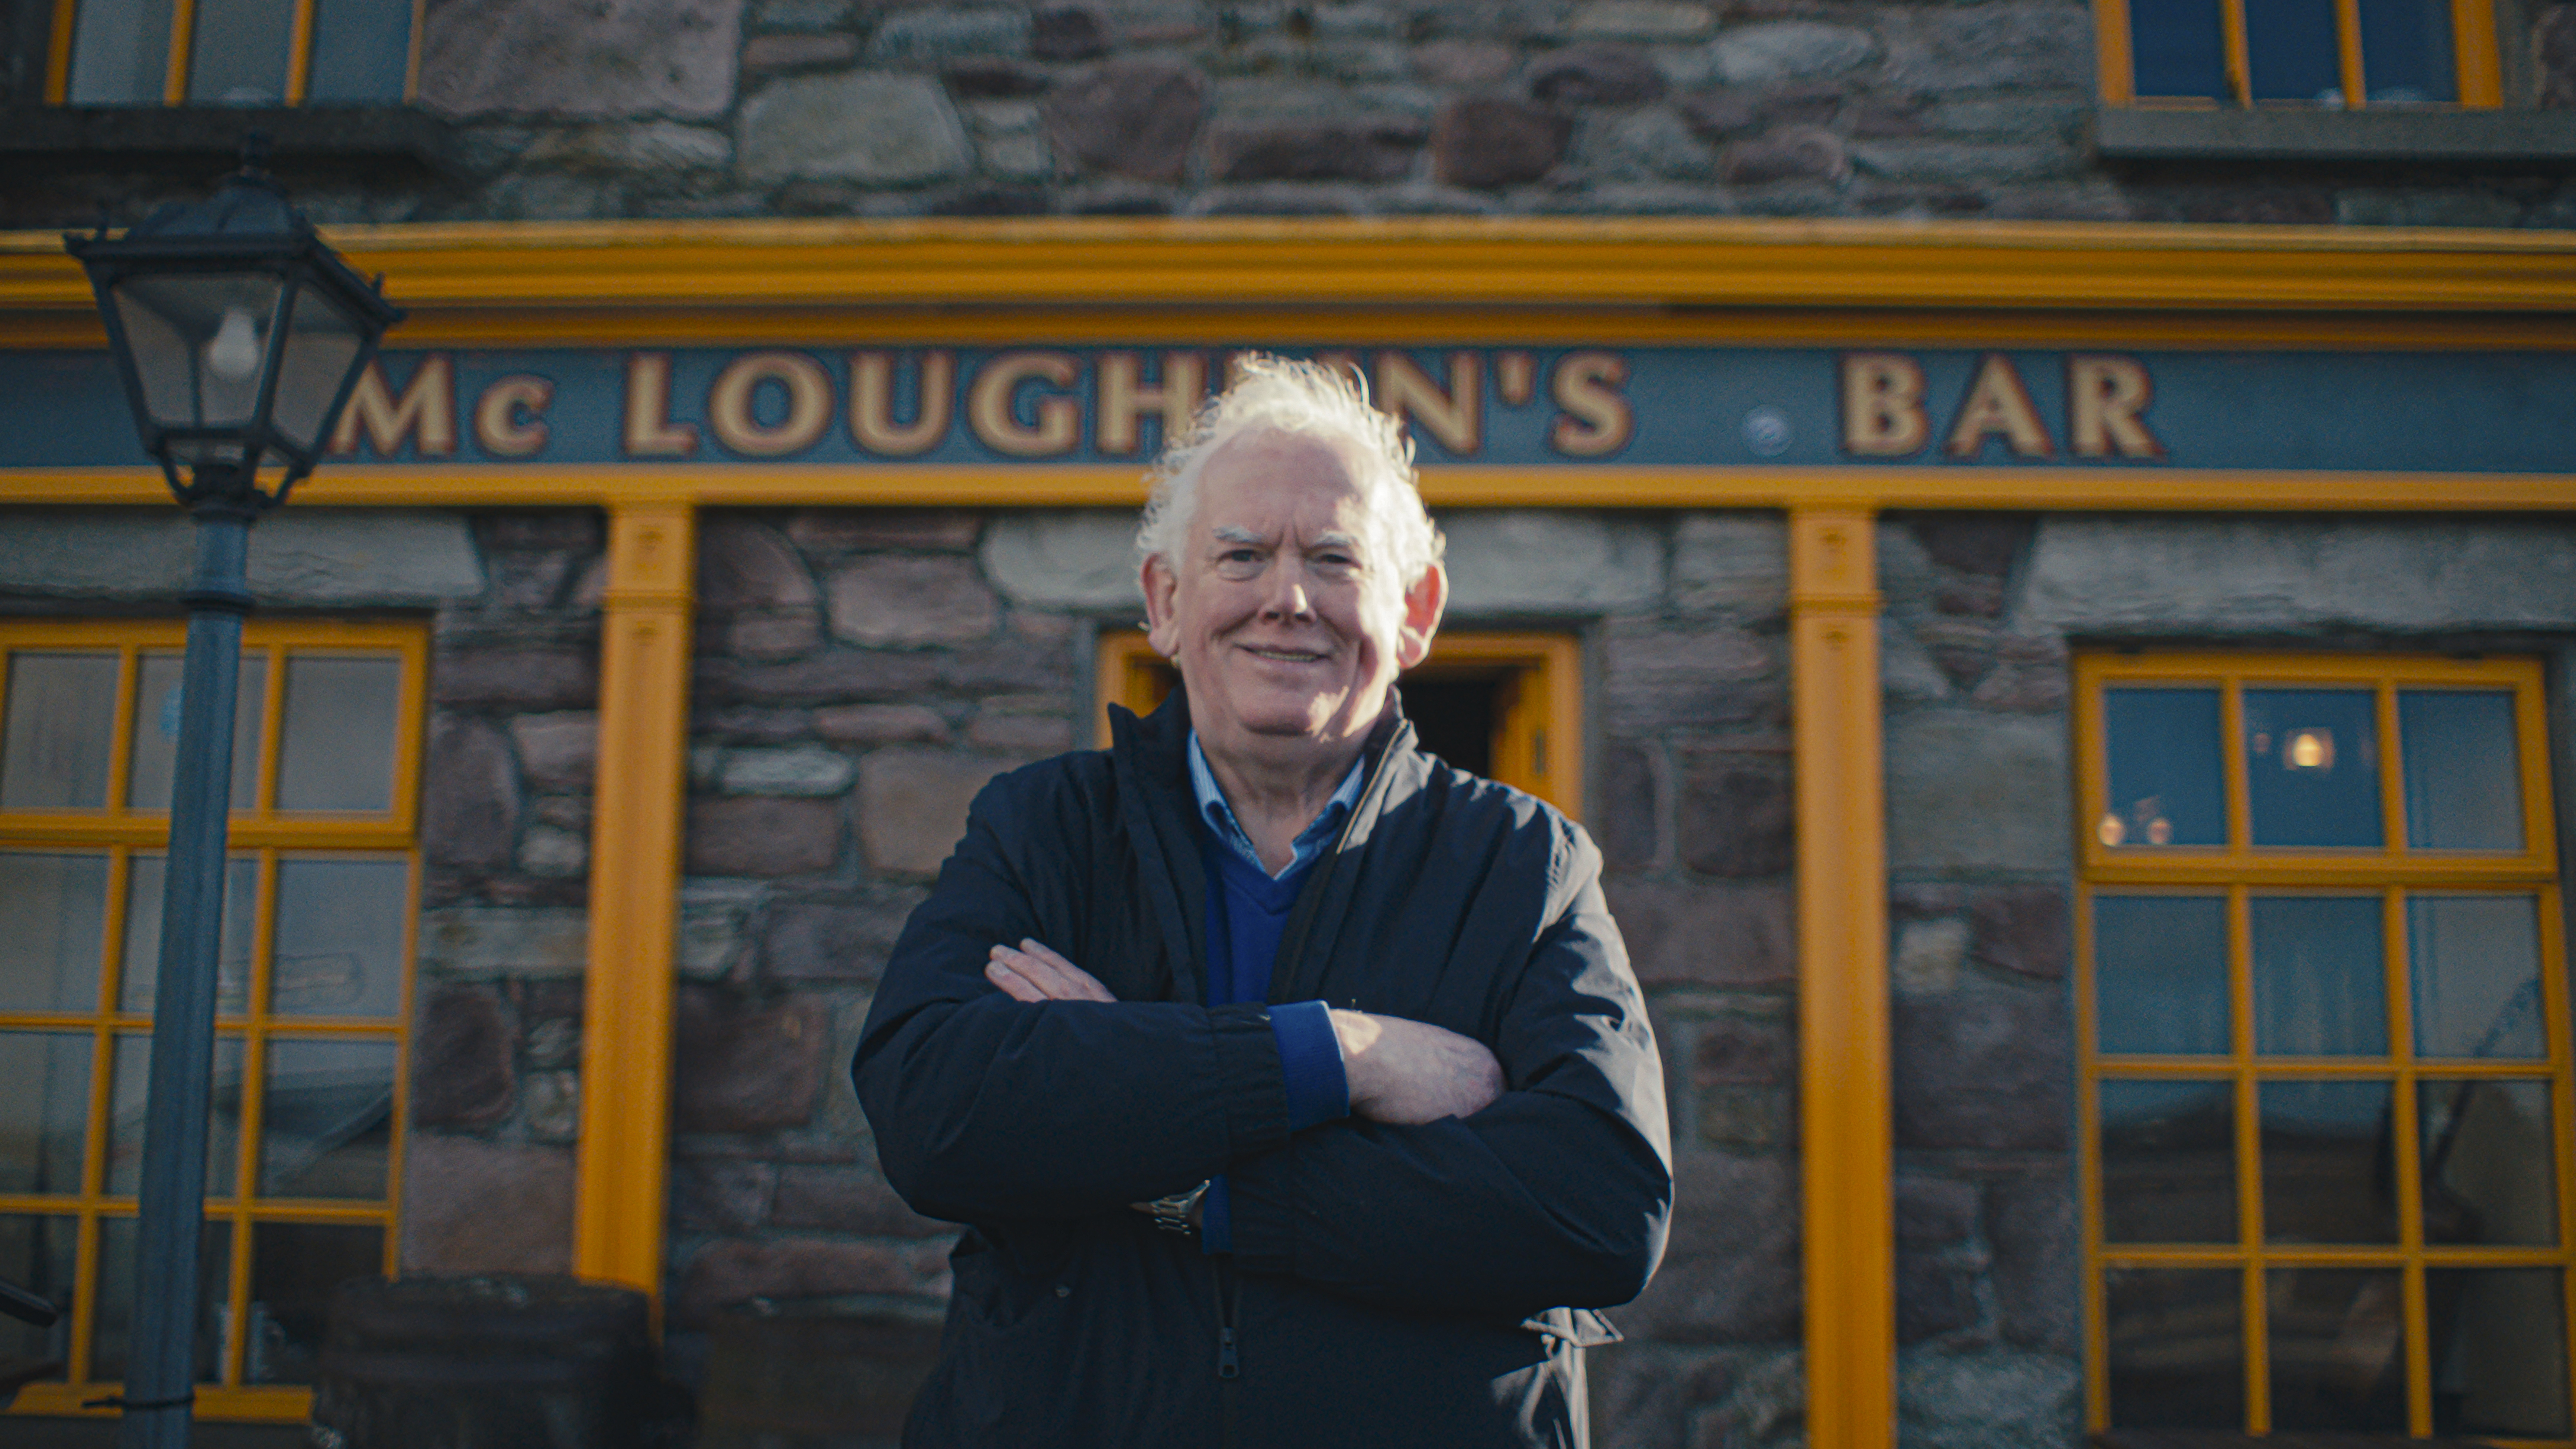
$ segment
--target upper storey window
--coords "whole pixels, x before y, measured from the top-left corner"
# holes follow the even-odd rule
[[[2490,0],[2097,0],[2103,96],[2107,104],[2162,108],[2293,106],[2344,109],[2432,106],[2496,107],[2502,97]]]
[[[398,105],[410,97],[416,66],[416,0],[58,0],[49,91],[55,101],[75,105]]]

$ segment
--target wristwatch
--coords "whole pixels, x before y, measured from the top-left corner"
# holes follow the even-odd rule
[[[1194,1217],[1211,1183],[1204,1181],[1189,1190],[1145,1202],[1130,1203],[1131,1209],[1148,1215],[1156,1229],[1186,1236],[1194,1235],[1199,1231]]]

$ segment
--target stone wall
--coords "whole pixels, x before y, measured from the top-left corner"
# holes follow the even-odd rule
[[[1955,217],[2553,226],[2576,224],[2576,190],[2550,169],[2177,163],[2127,172],[2103,165],[2087,142],[2095,83],[2091,8],[2080,0],[1978,0],[1937,6],[1888,0],[1409,0],[1218,4],[1168,0],[932,5],[887,0],[434,0],[425,11],[420,100],[456,125],[447,174],[279,163],[301,202],[323,221],[957,215],[1612,214]],[[0,228],[88,224],[100,203],[134,210],[148,193],[202,184],[134,157],[112,171],[52,158],[0,190]],[[2517,106],[2576,106],[2576,4],[2544,2],[2503,27]]]

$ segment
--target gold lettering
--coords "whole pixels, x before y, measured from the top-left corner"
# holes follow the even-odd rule
[[[1531,354],[1523,351],[1506,351],[1494,355],[1497,394],[1506,405],[1516,407],[1528,405],[1535,397],[1535,364]]]
[[[406,436],[412,437],[419,457],[448,457],[456,452],[457,434],[452,362],[446,353],[424,355],[398,401],[393,395],[379,360],[371,360],[358,380],[330,441],[329,453],[338,457],[356,453],[361,432],[378,457],[390,457],[399,451]]]
[[[528,457],[543,451],[549,439],[549,427],[542,416],[554,393],[554,383],[542,377],[522,374],[503,377],[484,389],[473,413],[476,442],[481,451],[494,457]]]
[[[1946,452],[1957,459],[1977,458],[1988,436],[2002,433],[2014,453],[2023,457],[2046,457],[2054,448],[2026,389],[2006,355],[1990,352],[1984,359],[1946,442]]]
[[[865,451],[884,456],[914,456],[934,449],[944,438],[951,422],[955,373],[954,355],[945,349],[923,352],[918,367],[918,399],[913,423],[897,424],[893,419],[893,356],[880,350],[853,353],[850,426],[854,443]]]
[[[1067,454],[1077,445],[1080,431],[1080,405],[1077,399],[1057,392],[1037,395],[1034,427],[1020,424],[1013,406],[1021,385],[1034,379],[1061,388],[1073,386],[1079,375],[1079,362],[1067,354],[1050,352],[1015,352],[996,357],[986,364],[970,388],[968,402],[969,425],[979,439],[995,451],[1013,457],[1040,457]]]
[[[1102,455],[1133,454],[1141,448],[1138,423],[1141,412],[1158,411],[1161,416],[1161,439],[1166,445],[1187,430],[1205,393],[1206,362],[1197,352],[1168,352],[1163,357],[1160,384],[1148,387],[1139,382],[1140,358],[1133,352],[1100,353],[1094,365],[1097,390],[1095,446]]]
[[[688,457],[695,453],[700,437],[694,424],[669,421],[671,357],[665,352],[640,352],[630,355],[623,423],[623,448],[626,455],[638,457]]]
[[[711,387],[707,407],[708,421],[719,442],[734,452],[753,457],[780,457],[810,448],[830,426],[832,406],[831,382],[821,365],[803,353],[766,350],[737,357],[722,370]],[[752,404],[762,383],[777,381],[787,394],[787,413],[776,426],[764,426],[758,421]]]
[[[1930,436],[1930,423],[1923,407],[1925,380],[1921,367],[1910,357],[1892,353],[1851,353],[1842,358],[1843,450],[1856,456],[1899,457],[1919,452]]]
[[[1572,457],[1598,457],[1617,452],[1629,442],[1634,432],[1633,409],[1620,391],[1630,374],[1624,358],[1608,352],[1574,353],[1559,360],[1551,375],[1550,396],[1561,411],[1550,427],[1549,440],[1553,450]]]
[[[2071,450],[2080,457],[2158,458],[2166,452],[2139,415],[2153,400],[2153,385],[2145,366],[2133,357],[2076,354],[2067,360]]]
[[[1404,352],[1389,349],[1378,354],[1376,373],[1376,405],[1401,421],[1410,417],[1452,454],[1466,455],[1476,453],[1481,447],[1480,358],[1471,351],[1452,352],[1448,359],[1449,386],[1445,392]]]

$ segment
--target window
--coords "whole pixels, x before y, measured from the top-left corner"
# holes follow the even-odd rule
[[[2570,1089],[2568,988],[2549,795],[2540,666],[2527,660],[2115,656],[2077,662],[2082,829],[2078,999],[2091,1428],[2438,1433],[2566,1443],[2570,1437]]]
[[[57,0],[48,94],[57,102],[75,105],[207,105],[400,104],[415,88],[417,0]]]
[[[211,1416],[303,1417],[329,1288],[343,1277],[393,1271],[416,870],[413,816],[426,641],[417,628],[252,622],[246,631],[237,724],[205,1237],[200,1411]],[[0,1321],[0,1354],[61,1360],[65,1370],[20,1394],[19,1412],[66,1413],[122,1380],[133,1285],[136,1202],[184,628],[158,623],[0,624],[0,922],[0,1216],[0,1273],[71,1309],[50,1332]]]
[[[2443,105],[2495,107],[2502,97],[2492,0],[2096,0],[2103,99],[2110,107],[2195,108],[2287,105],[2341,109]]]
[[[1403,676],[1400,689],[1423,748],[1461,767],[1525,790],[1579,819],[1581,804],[1580,683],[1578,645],[1572,637],[1546,633],[1460,633],[1437,634],[1431,658]],[[1101,706],[1115,701],[1142,715],[1161,703],[1177,682],[1177,674],[1138,631],[1116,631],[1101,636],[1095,689]],[[1098,716],[1097,742],[1105,748],[1110,740],[1105,709]]]

